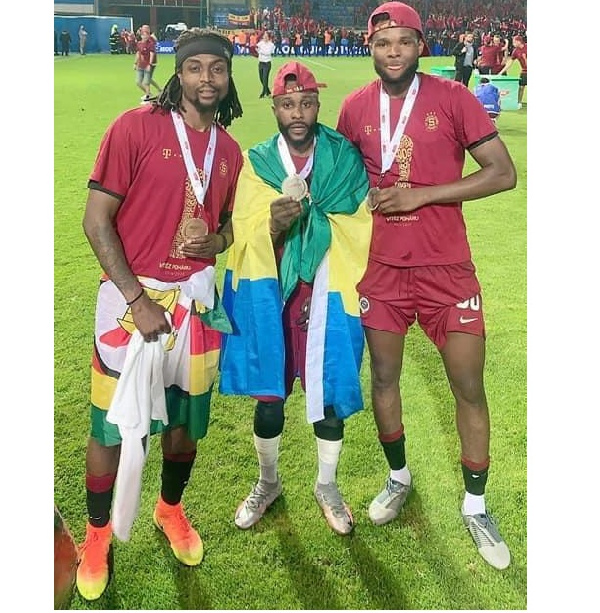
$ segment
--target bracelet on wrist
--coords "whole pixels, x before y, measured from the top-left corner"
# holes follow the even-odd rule
[[[131,306],[133,304],[143,296],[145,292],[145,290],[143,287],[140,292],[135,298],[130,301],[126,302],[127,306]]]

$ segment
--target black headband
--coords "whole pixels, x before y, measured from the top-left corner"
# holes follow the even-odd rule
[[[176,53],[175,62],[176,70],[180,70],[184,61],[190,57],[202,54],[211,54],[226,59],[229,67],[231,67],[231,52],[226,43],[222,42],[216,38],[208,37],[204,37],[189,43],[177,49]]]

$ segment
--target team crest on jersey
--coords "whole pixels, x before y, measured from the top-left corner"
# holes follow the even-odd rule
[[[361,296],[359,300],[359,306],[361,313],[366,313],[370,308],[370,304],[368,298],[364,296]]]
[[[434,131],[438,129],[439,125],[439,121],[435,112],[432,111],[427,113],[425,117],[425,127],[427,131]]]
[[[221,159],[219,163],[219,174],[224,178],[227,174],[228,169],[227,162],[225,159]]]

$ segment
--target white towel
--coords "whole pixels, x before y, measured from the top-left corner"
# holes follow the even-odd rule
[[[206,268],[194,274],[187,280],[180,283],[180,290],[191,299],[199,301],[207,307],[212,310],[214,306],[214,300],[216,269],[212,266],[207,266]]]
[[[115,536],[122,541],[129,540],[131,528],[139,510],[141,490],[141,477],[149,449],[150,420],[161,420],[164,425],[168,425],[163,376],[163,364],[165,356],[165,343],[170,335],[161,333],[158,342],[145,342],[139,331],[135,330],[128,345],[124,365],[116,387],[114,396],[106,417],[107,421],[118,426],[122,440],[121,451],[115,486],[115,493],[112,509],[112,526]],[[166,311],[165,316],[171,325],[171,315]]]

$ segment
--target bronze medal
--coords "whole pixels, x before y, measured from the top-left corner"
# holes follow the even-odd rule
[[[197,218],[192,218],[185,221],[182,228],[182,235],[186,238],[194,238],[204,236],[208,234],[208,227],[206,223],[203,219]]]
[[[295,200],[300,201],[308,195],[308,187],[306,181],[298,175],[294,174],[289,176],[284,179],[281,185],[282,193],[287,196],[291,197]]]
[[[367,194],[366,202],[366,206],[370,212],[374,211],[379,207],[379,203],[375,202],[375,197],[380,188],[374,187],[369,190]]]

